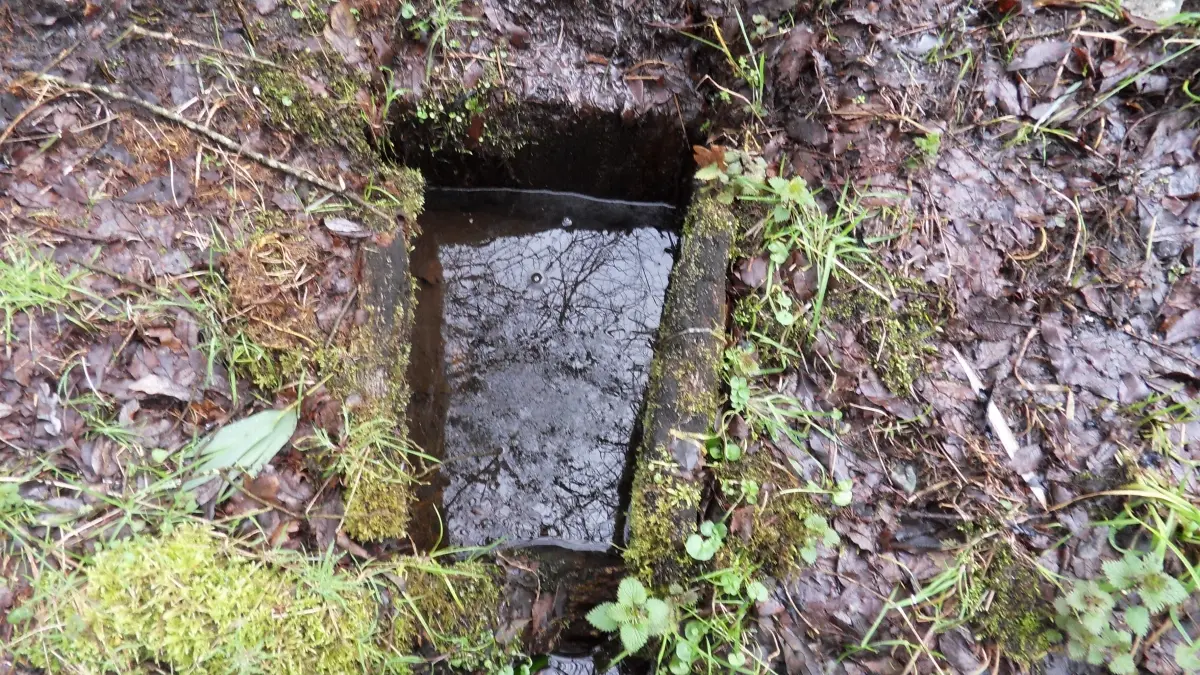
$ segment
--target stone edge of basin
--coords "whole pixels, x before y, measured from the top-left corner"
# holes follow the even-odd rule
[[[685,578],[697,568],[683,549],[686,538],[696,529],[703,488],[703,436],[711,431],[718,415],[722,382],[721,367],[727,311],[727,271],[737,220],[733,209],[697,192],[685,216],[678,260],[671,271],[646,394],[642,442],[635,455],[635,470],[628,516],[629,539],[624,568],[610,566],[602,569],[604,579],[589,579],[587,589],[573,589],[578,582],[568,575],[538,580],[542,589],[550,589],[558,597],[586,596],[587,603],[572,603],[581,613],[607,599],[601,588],[613,593],[621,575],[634,574],[658,586]],[[372,309],[367,328],[376,337],[382,358],[406,364],[414,300],[409,276],[408,237],[400,236],[391,244],[368,251],[364,267],[364,300]],[[499,559],[509,581],[505,597],[529,587],[529,570],[512,568]],[[531,624],[521,641],[542,651],[553,648],[553,639]],[[530,603],[514,603],[506,599],[498,610],[509,627],[522,619],[511,615],[516,605],[531,607]],[[390,385],[406,392],[407,384],[393,381]]]

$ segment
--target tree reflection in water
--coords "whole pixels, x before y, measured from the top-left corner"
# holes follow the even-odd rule
[[[671,265],[674,235],[650,227],[620,231],[585,229],[586,223],[535,232],[500,218],[488,223],[488,239],[464,240],[463,231],[480,231],[481,215],[440,214],[421,220],[426,232],[437,229],[442,321],[441,342],[443,387],[448,394],[442,443],[442,513],[454,544],[480,545],[501,537],[527,539],[546,537],[603,544],[612,541],[618,494],[634,420],[639,410]]]

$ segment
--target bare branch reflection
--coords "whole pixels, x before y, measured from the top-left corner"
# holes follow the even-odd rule
[[[455,543],[474,546],[502,537],[525,539],[548,537],[600,543],[610,541],[628,443],[645,384],[672,259],[673,235],[653,229],[613,231],[562,228],[471,243],[442,244],[438,253],[444,279],[443,327],[445,375],[451,394],[445,431],[444,510]],[[437,226],[447,228],[454,224],[439,220]]]

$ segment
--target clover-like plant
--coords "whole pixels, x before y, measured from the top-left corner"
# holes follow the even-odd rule
[[[637,652],[653,637],[662,635],[674,629],[673,611],[666,601],[650,596],[643,585],[634,577],[627,577],[619,583],[617,601],[604,603],[595,607],[585,617],[596,629],[606,632],[618,632],[625,652],[630,653]]]
[[[727,526],[723,523],[715,523],[711,521],[705,521],[701,524],[699,532],[689,536],[685,543],[685,549],[689,556],[698,561],[707,561],[712,559],[715,554],[721,547],[728,532]]]

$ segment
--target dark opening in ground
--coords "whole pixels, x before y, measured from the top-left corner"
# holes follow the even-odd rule
[[[410,438],[444,462],[422,501],[418,525],[444,523],[445,532],[417,532],[426,545],[482,545],[499,539],[527,543],[559,543],[576,548],[606,549],[614,540],[632,435],[639,414],[676,244],[677,211],[669,205],[606,201],[576,195],[514,190],[431,190],[412,257],[418,300],[411,360]]]

